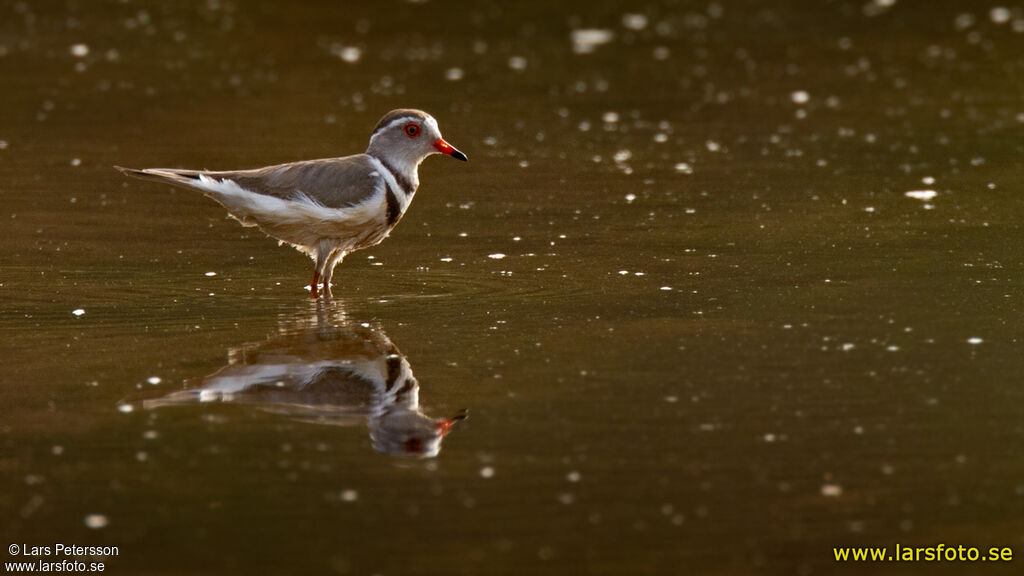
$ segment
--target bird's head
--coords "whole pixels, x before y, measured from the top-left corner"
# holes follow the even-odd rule
[[[397,167],[415,167],[430,154],[441,153],[463,161],[467,160],[466,155],[444,140],[441,134],[436,120],[430,115],[420,110],[412,109],[397,109],[388,113],[380,120],[370,138],[367,153],[389,162]]]

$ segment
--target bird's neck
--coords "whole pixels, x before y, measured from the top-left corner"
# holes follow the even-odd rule
[[[383,154],[376,151],[371,148],[367,150],[367,154],[379,160],[384,167],[393,175],[402,192],[410,196],[415,192],[418,187],[419,182],[418,173],[418,167],[423,158],[406,157],[401,155],[389,154]]]

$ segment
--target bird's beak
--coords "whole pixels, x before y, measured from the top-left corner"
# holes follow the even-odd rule
[[[447,435],[458,422],[465,420],[468,416],[468,412],[464,410],[452,417],[441,421],[437,423],[439,433],[442,437]]]
[[[467,161],[468,159],[466,155],[441,138],[440,138],[435,141],[434,146],[440,153],[447,155],[462,161]]]

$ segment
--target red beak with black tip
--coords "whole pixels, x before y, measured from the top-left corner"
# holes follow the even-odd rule
[[[448,419],[442,420],[437,423],[439,432],[442,437],[447,435],[457,423],[468,418],[468,411],[463,410],[454,416]]]
[[[440,153],[447,155],[462,161],[469,161],[466,155],[441,138],[440,138],[435,141],[434,146]]]

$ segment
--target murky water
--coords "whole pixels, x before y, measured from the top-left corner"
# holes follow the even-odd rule
[[[0,455],[2,543],[119,546],[106,571],[124,574],[518,574],[833,573],[833,546],[1007,546],[1024,555],[1024,392],[1018,323],[1022,310],[1021,175],[1024,138],[1024,10],[1009,3],[830,2],[798,9],[783,3],[524,4],[416,2],[380,6],[313,3],[300,9],[269,2],[16,2],[0,1],[0,194],[3,198],[0,294]],[[337,269],[335,299],[314,304],[305,293],[311,262],[226,218],[220,207],[197,194],[122,178],[111,165],[237,168],[360,152],[378,116],[400,105],[426,108],[471,162],[429,158],[414,206],[386,243],[351,256]],[[888,565],[900,573],[931,573],[928,564]],[[957,570],[994,574],[1001,567],[976,563]]]

